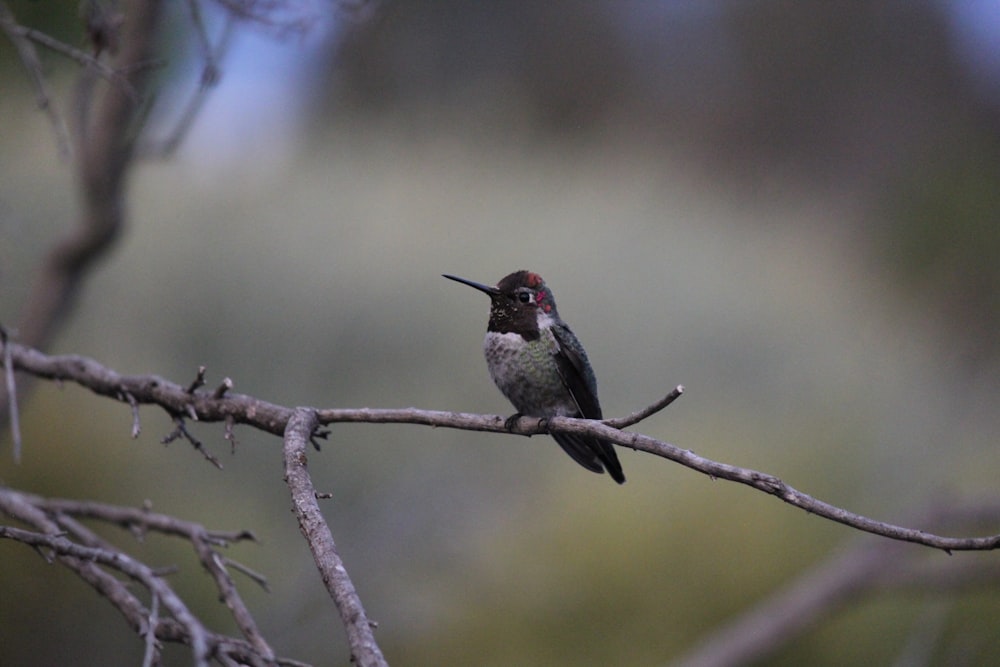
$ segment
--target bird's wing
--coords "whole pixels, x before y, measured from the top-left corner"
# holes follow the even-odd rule
[[[552,326],[551,330],[558,344],[558,348],[553,353],[562,382],[575,401],[582,417],[590,419],[602,419],[602,411],[596,393],[596,381],[582,350],[578,351],[575,346],[568,344],[568,327],[562,326]]]
[[[553,350],[553,354],[562,383],[573,398],[580,416],[589,419],[602,419],[602,413],[596,394],[596,380],[581,347],[568,343],[572,334],[564,324],[550,329],[557,344]],[[553,433],[552,435],[563,450],[582,466],[594,472],[603,472],[605,468],[613,479],[620,484],[626,481],[619,461],[611,443],[594,437],[567,433]]]

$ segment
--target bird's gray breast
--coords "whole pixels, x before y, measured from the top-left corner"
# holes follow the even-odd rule
[[[520,413],[531,416],[571,415],[576,412],[576,406],[563,383],[553,355],[559,350],[556,339],[549,330],[543,329],[538,339],[528,342],[518,333],[488,332],[484,341],[484,352],[492,379],[502,392]]]

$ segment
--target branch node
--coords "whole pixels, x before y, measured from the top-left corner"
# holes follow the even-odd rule
[[[199,365],[196,377],[188,387],[185,392],[192,395],[196,390],[205,385],[205,375],[207,368],[203,365]]]
[[[233,381],[229,377],[225,377],[222,381],[219,386],[215,389],[212,395],[214,399],[221,399],[234,385]]]

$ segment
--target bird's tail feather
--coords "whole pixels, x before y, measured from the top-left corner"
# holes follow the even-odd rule
[[[595,438],[565,433],[559,433],[552,435],[562,449],[575,461],[586,469],[596,473],[602,473],[606,470],[615,481],[620,484],[626,481],[619,461],[611,443]]]

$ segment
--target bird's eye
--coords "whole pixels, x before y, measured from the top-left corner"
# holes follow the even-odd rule
[[[517,295],[518,300],[522,303],[529,303],[531,300],[531,294],[527,291],[520,291]]]

